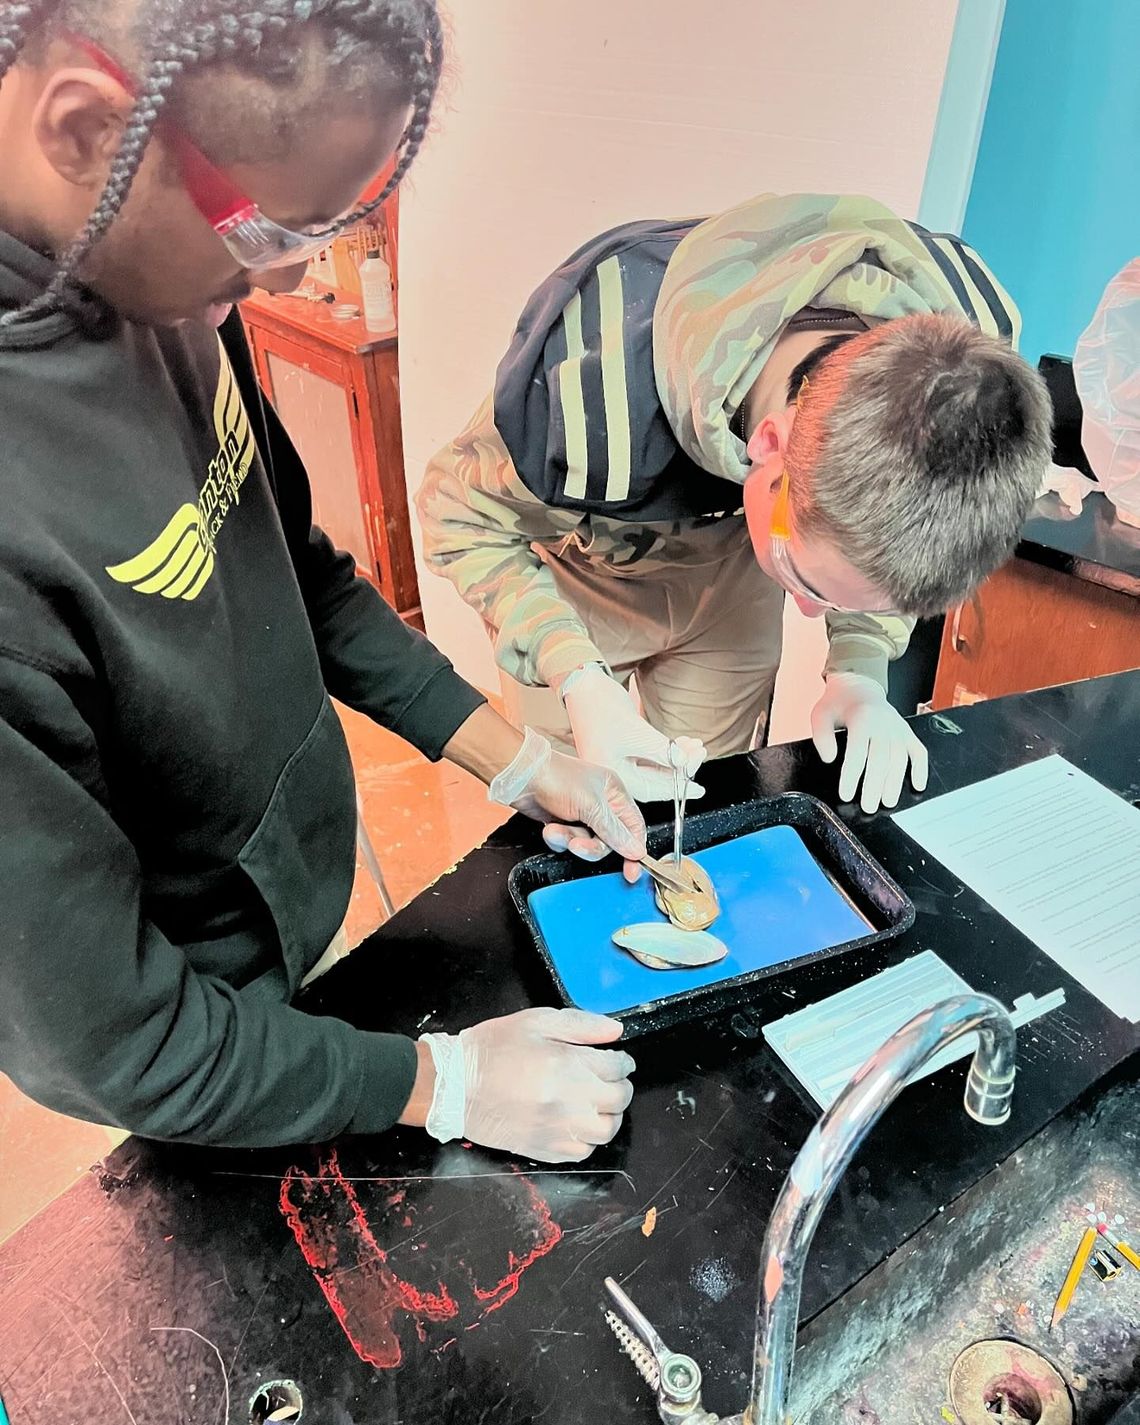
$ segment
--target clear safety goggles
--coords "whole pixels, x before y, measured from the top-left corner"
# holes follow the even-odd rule
[[[222,170],[212,163],[180,128],[163,117],[155,127],[178,165],[183,185],[192,202],[242,268],[252,271],[264,271],[303,264],[329,245],[330,241],[363,221],[378,205],[378,200],[358,204],[345,216],[330,225],[295,232],[266,217],[257,206]],[[64,38],[82,51],[98,69],[134,97],[138,89],[128,73],[92,39],[70,32]]]
[[[787,592],[803,597],[828,612],[888,614],[897,612],[890,609],[853,609],[833,602],[820,595],[797,571],[791,552],[791,533],[788,471],[785,467],[772,509],[769,530],[769,547],[771,560],[779,583]]]
[[[887,609],[871,610],[850,608],[833,602],[820,595],[798,572],[791,554],[791,538],[789,477],[786,465],[781,474],[780,486],[773,504],[769,528],[769,545],[770,557],[779,583],[788,592],[810,601],[825,611],[839,613],[894,614],[895,610]],[[809,378],[804,376],[795,401],[797,412],[801,409],[810,389]]]

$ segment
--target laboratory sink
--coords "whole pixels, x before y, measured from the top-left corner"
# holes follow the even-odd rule
[[[1086,1267],[1067,1313],[1050,1329],[1054,1307],[1090,1214],[1106,1213],[1108,1229],[1140,1251],[1140,1083],[1134,1071],[1056,1119],[967,1193],[944,1208],[924,1229],[800,1332],[793,1379],[791,1421],[801,1425],[1083,1425],[1108,1425],[1133,1419],[1130,1412],[1140,1395],[1140,1272],[1123,1260],[1121,1274],[1102,1280],[1095,1263]]]

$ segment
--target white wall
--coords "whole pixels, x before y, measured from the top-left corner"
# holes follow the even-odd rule
[[[586,237],[624,220],[715,212],[761,191],[864,191],[908,215],[917,213],[956,11],[955,0],[724,0],[574,0],[451,0],[455,69],[448,102],[401,198],[400,344],[405,453],[409,490],[416,490],[429,455],[460,429],[488,389],[519,312],[533,288]],[[480,622],[448,583],[419,570],[427,630],[469,679],[486,688],[498,687],[490,648]],[[793,611],[772,729],[780,737],[803,735],[823,656],[823,625],[810,626]]]

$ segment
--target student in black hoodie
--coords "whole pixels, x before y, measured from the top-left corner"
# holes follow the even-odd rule
[[[433,759],[444,755],[490,783],[493,797],[547,823],[549,843],[587,856],[644,854],[644,824],[617,779],[511,729],[426,641],[406,628],[313,523],[306,474],[272,410],[261,402],[233,304],[256,285],[275,292],[296,287],[309,255],[361,212],[352,201],[395,153],[394,187],[423,141],[444,52],[432,0],[265,0],[250,10],[213,0],[30,0],[0,8],[0,421],[0,776],[0,1067],[35,1099],[68,1113],[163,1139],[254,1146],[384,1130],[397,1120],[547,1160],[578,1160],[615,1134],[631,1095],[629,1055],[596,1047],[620,1036],[620,1024],[597,1016],[541,1008],[417,1042],[299,1013],[289,999],[335,938],[348,905],[354,862],[353,772],[329,693],[401,734]]]

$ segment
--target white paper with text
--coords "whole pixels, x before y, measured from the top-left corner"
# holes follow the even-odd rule
[[[1118,1015],[1135,1023],[1140,1021],[1140,811],[1061,757],[1055,755],[929,800],[894,816],[900,827]]]

